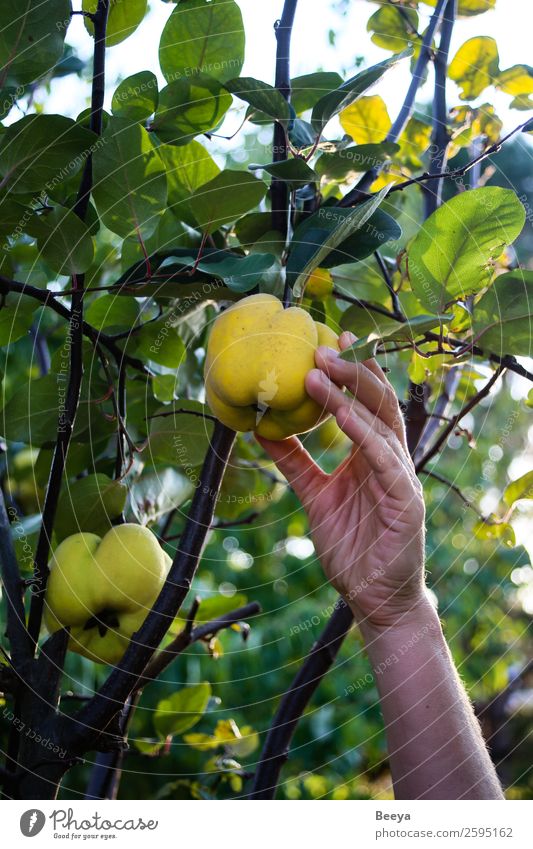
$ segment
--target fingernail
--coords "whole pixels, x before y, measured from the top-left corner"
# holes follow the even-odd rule
[[[327,346],[321,346],[316,350],[324,357],[330,360],[336,360],[338,357],[338,351],[335,350]]]

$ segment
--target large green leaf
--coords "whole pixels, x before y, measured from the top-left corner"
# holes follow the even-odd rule
[[[158,108],[151,128],[164,143],[176,145],[182,145],[191,141],[196,135],[213,130],[218,126],[232,103],[231,95],[224,89],[218,80],[204,73],[197,73],[190,79],[184,78],[178,79],[170,83],[160,92]]]
[[[127,492],[127,487],[118,481],[110,479],[107,475],[99,473],[90,475],[70,483],[64,482],[59,500],[56,521],[54,527],[59,541],[72,534],[83,532],[89,532],[102,536],[110,529],[113,520],[120,516],[126,504]]]
[[[204,417],[208,414],[207,408],[198,402],[178,400],[172,405],[161,407],[155,413],[151,420],[148,445],[142,454],[146,461],[184,468],[189,472],[202,463],[209,443],[213,428],[212,419]]]
[[[187,144],[180,146],[162,145],[158,150],[166,169],[168,188],[168,202],[173,211],[178,218],[193,226],[197,224],[191,211],[189,201],[193,193],[201,186],[208,182],[220,173],[220,169],[204,146],[196,141],[192,141]]]
[[[459,17],[467,17],[479,15],[495,7],[496,3],[496,0],[458,0],[457,9]],[[433,7],[435,7],[437,0],[425,0],[426,5]]]
[[[246,212],[258,205],[264,196],[267,188],[266,184],[247,172],[226,169],[207,183],[197,189],[192,196],[190,202],[192,212],[201,229],[205,232],[212,233],[222,225],[240,217]]]
[[[174,693],[169,697],[161,700],[157,705],[154,716],[154,726],[158,735],[163,739],[170,735],[180,734],[194,726],[203,715],[207,707],[211,693],[211,685],[207,682],[203,682],[182,689]]]
[[[131,329],[137,322],[139,314],[139,303],[133,298],[128,299],[120,298],[112,294],[105,294],[92,301],[86,310],[85,317],[90,324],[100,330],[113,328],[116,332]]]
[[[296,297],[301,296],[306,278],[315,268],[319,267],[326,256],[356,232],[362,228],[385,197],[391,187],[387,186],[368,200],[352,209],[345,209],[337,207],[323,207],[307,219],[296,229],[291,244],[287,267],[287,278],[294,291]]]
[[[8,127],[1,137],[0,150],[0,172],[2,176],[1,187],[7,186],[11,192],[24,193],[39,192],[42,188],[50,192],[58,185],[76,174],[83,166],[85,161],[97,143],[97,136],[68,118],[58,115],[31,114],[25,117]]]
[[[318,72],[304,75],[291,79],[291,105],[298,116],[305,111],[312,108],[320,98],[337,89],[343,84],[343,78],[336,72]]]
[[[421,303],[432,312],[441,312],[449,302],[481,291],[489,282],[492,275],[492,263],[501,253],[504,247],[514,241],[521,231],[525,220],[525,210],[513,191],[496,187],[484,187],[458,194],[434,212],[423,225],[408,249],[408,263],[409,277],[413,291]]]
[[[56,273],[64,275],[73,275],[80,274],[88,270],[93,262],[94,254],[94,244],[87,227],[74,212],[67,208],[57,206],[51,211],[41,215],[32,222],[31,231],[37,238],[40,255]]]
[[[386,71],[395,66],[399,61],[412,55],[412,49],[407,49],[361,72],[347,81],[335,91],[329,93],[322,97],[315,105],[312,112],[311,122],[316,132],[321,133],[330,119],[355,101],[380,79]]]
[[[517,501],[523,499],[533,499],[533,471],[530,471],[519,478],[511,482],[506,488],[503,494],[503,501],[510,507]]]
[[[367,23],[367,31],[372,33],[371,40],[377,45],[387,50],[400,51],[404,49],[412,42],[418,41],[416,34],[418,27],[418,14],[415,9],[404,8],[400,9],[391,5],[385,5],[378,9],[370,18]]]
[[[120,43],[130,36],[137,28],[145,16],[147,9],[147,0],[110,0],[110,6],[107,25],[106,46],[110,47]],[[83,0],[82,7],[84,11],[93,13],[97,10],[98,0]],[[89,17],[85,16],[84,21],[89,34],[94,34],[94,26]]]
[[[0,85],[4,85],[7,81],[11,84],[23,86],[34,82],[44,75],[53,72],[55,65],[62,59],[65,34],[70,21],[71,7],[71,0],[3,0],[0,7]]]
[[[49,374],[41,378],[24,382],[17,389],[7,404],[2,414],[2,434],[8,441],[23,442],[29,445],[40,446],[55,439],[58,422],[58,406],[64,405],[67,380],[65,375]],[[77,417],[77,428],[82,429],[87,426],[87,417]]]
[[[184,77],[193,77],[200,72],[205,73],[222,81],[238,76],[243,65],[245,37],[241,12],[235,0],[188,0],[178,4],[170,16],[162,33],[159,50],[159,58],[162,71],[168,83]]]
[[[358,340],[349,348],[342,351],[341,358],[349,361],[362,362],[373,357],[379,345],[388,342],[401,343],[405,342],[410,343],[421,337],[425,333],[440,325],[450,321],[452,317],[447,315],[437,316],[419,315],[406,322],[400,323],[396,321],[376,316],[375,329],[365,337]],[[343,329],[356,329],[349,326],[348,316],[344,316]]]
[[[460,47],[450,65],[448,71],[449,77],[457,83],[463,89],[459,97],[463,100],[474,99],[480,95],[484,89],[493,83],[499,72],[499,55],[496,40],[487,36],[477,36],[468,40]]]
[[[124,119],[112,118],[103,135],[103,143],[94,153],[94,199],[101,219],[108,228],[120,236],[139,235],[144,239],[152,235],[166,207],[167,191],[165,168],[146,130],[139,125],[132,125]]]
[[[245,292],[257,286],[261,275],[272,267],[276,261],[276,257],[272,254],[264,253],[251,253],[245,256],[219,251],[199,260],[194,255],[188,256],[180,256],[180,261],[185,266],[193,267],[223,281],[228,288],[235,292]],[[164,262],[159,270],[164,271]],[[210,292],[206,290],[206,296]]]
[[[112,99],[112,111],[115,116],[127,118],[133,121],[142,121],[154,113],[158,104],[158,86],[157,79],[154,73],[150,71],[141,71],[123,80],[114,92]]]
[[[533,271],[516,270],[498,276],[493,284],[474,306],[473,328],[476,342],[483,350],[500,356],[506,353],[521,356],[531,356],[533,352]]]
[[[31,326],[33,319],[33,315],[38,305],[35,301],[31,302],[29,298],[22,298],[16,301],[10,299],[17,296],[10,296],[9,304],[4,303],[0,308],[0,346],[10,345],[27,334]]]
[[[250,77],[239,77],[225,82],[225,89],[246,102],[252,107],[274,119],[286,123],[290,116],[290,108],[288,103],[279,91],[271,85]]]

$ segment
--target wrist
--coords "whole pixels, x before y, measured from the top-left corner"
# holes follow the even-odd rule
[[[413,598],[409,604],[396,609],[380,610],[378,615],[361,616],[355,605],[350,605],[366,645],[384,637],[390,637],[396,640],[401,637],[407,639],[419,633],[441,632],[440,622],[437,611],[424,587],[420,594]]]

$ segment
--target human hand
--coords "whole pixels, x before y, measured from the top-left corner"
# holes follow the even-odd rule
[[[257,438],[289,482],[300,499],[308,515],[313,542],[327,577],[351,607],[358,622],[381,628],[397,624],[426,600],[424,585],[424,504],[422,490],[408,452],[404,425],[396,394],[379,365],[373,360],[355,364],[341,360],[336,352],[327,348],[318,348],[315,359],[317,367],[308,373],[305,384],[308,394],[335,416],[339,426],[354,443],[350,453],[332,474],[327,474],[316,464],[296,436],[278,442]],[[342,333],[339,342],[342,351],[356,340],[351,333]],[[351,394],[347,395],[340,388],[343,384]]]

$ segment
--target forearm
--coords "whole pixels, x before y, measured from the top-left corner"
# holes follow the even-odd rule
[[[425,601],[397,626],[385,629],[361,623],[360,627],[375,674],[385,724],[391,769],[396,799],[502,799],[503,794],[484,743],[477,720],[456,671],[436,613],[429,601]]]

